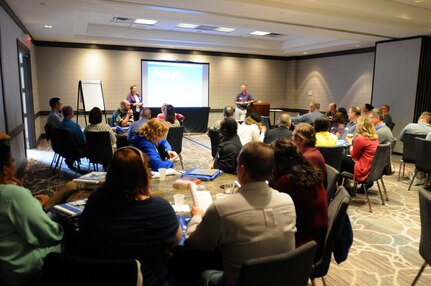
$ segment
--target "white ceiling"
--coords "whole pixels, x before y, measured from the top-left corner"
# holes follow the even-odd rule
[[[423,0],[420,4],[413,0],[248,0],[159,0],[155,1],[132,0],[6,0],[9,5],[26,27],[36,41],[49,41],[137,46],[215,51],[283,56],[310,54],[371,47],[378,41],[420,35],[431,35],[431,0]],[[174,26],[181,22],[202,25],[228,27],[238,29],[231,33],[182,29]],[[158,20],[154,26],[134,26],[128,23],[112,23],[112,17],[140,18]],[[256,30],[282,34],[283,36],[273,38],[249,35]],[[50,30],[44,25],[52,25]]]

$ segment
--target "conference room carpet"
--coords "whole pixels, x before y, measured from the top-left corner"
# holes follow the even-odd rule
[[[354,241],[347,260],[338,266],[334,259],[330,266],[329,272],[325,279],[328,285],[368,285],[372,286],[381,285],[410,285],[423,262],[418,251],[420,235],[420,225],[418,195],[418,189],[422,186],[413,186],[411,191],[407,191],[409,179],[405,178],[398,182],[396,174],[384,178],[390,200],[383,206],[377,191],[377,186],[372,188],[370,197],[374,213],[370,213],[364,195],[359,195],[353,199],[348,212],[353,227]],[[49,168],[53,154],[48,142],[41,140],[37,149],[28,150],[28,163],[23,180],[25,185],[34,193],[44,193],[51,194],[74,176],[64,164],[61,173],[54,174]],[[205,168],[212,162],[209,139],[206,134],[188,134],[183,140],[183,149],[182,153],[186,170],[192,167],[201,167]],[[427,266],[417,285],[431,285],[431,267]],[[399,156],[393,156],[393,161],[397,170],[399,165]],[[406,164],[406,177],[409,171],[413,171],[414,165]],[[321,279],[316,279],[317,285],[323,285]],[[89,163],[82,159],[85,170]],[[182,169],[178,162],[174,168]]]

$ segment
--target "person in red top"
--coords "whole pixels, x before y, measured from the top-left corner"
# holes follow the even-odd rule
[[[327,230],[328,224],[328,204],[325,190],[323,183],[321,171],[317,166],[313,165],[300,154],[297,150],[297,145],[290,139],[285,137],[278,139],[271,144],[272,149],[274,150],[276,167],[274,173],[274,179],[271,183],[276,190],[286,193],[290,195],[295,205],[297,220],[297,231],[295,235],[296,243],[296,247],[314,239],[318,245],[318,250],[315,256],[316,260],[320,259]]]
[[[296,125],[294,130],[292,134],[292,140],[296,143],[298,152],[302,154],[309,162],[317,166],[321,171],[322,177],[326,187],[326,180],[327,174],[326,167],[326,163],[324,158],[320,152],[315,146],[316,142],[316,135],[315,128],[311,125],[307,123],[300,123]]]
[[[347,171],[354,174],[354,179],[358,181],[364,181],[369,175],[373,158],[379,144],[378,137],[373,124],[368,116],[362,116],[358,118],[356,127],[357,135],[352,139],[346,137],[346,141],[350,146],[350,151],[351,157],[343,156],[342,161],[341,171]]]

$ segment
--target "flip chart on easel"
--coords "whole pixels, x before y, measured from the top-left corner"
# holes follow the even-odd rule
[[[82,94],[82,99],[84,104],[85,110],[86,111],[90,111],[93,107],[97,107],[101,109],[102,111],[105,110],[103,94],[101,81],[99,80],[81,80]]]

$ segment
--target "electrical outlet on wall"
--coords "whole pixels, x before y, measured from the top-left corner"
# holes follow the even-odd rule
[[[310,89],[308,92],[308,96],[312,96],[312,91]]]

